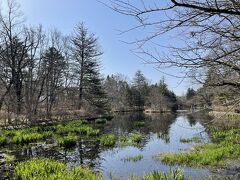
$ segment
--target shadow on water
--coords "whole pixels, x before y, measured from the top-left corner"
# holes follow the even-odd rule
[[[30,146],[22,146],[18,147],[14,146],[5,148],[0,151],[5,152],[7,151],[16,156],[16,161],[21,161],[37,157],[48,157],[56,159],[66,163],[67,165],[71,166],[80,164],[89,166],[103,174],[104,179],[109,179],[110,174],[125,179],[131,175],[141,176],[146,173],[154,170],[167,171],[176,167],[172,167],[164,164],[154,158],[154,156],[164,152],[177,152],[184,151],[192,147],[195,143],[181,143],[179,138],[191,138],[197,136],[202,136],[204,141],[209,141],[207,133],[202,133],[205,129],[201,124],[202,120],[201,117],[190,116],[171,114],[154,114],[132,113],[127,113],[123,114],[116,114],[112,121],[108,121],[106,125],[101,126],[94,124],[93,125],[100,129],[104,133],[114,133],[119,139],[122,135],[130,133],[140,133],[144,135],[139,146],[135,147],[131,146],[120,146],[119,141],[113,148],[108,148],[102,147],[96,138],[86,139],[80,139],[74,149],[69,150],[65,150],[58,147],[52,142],[46,142],[37,144]],[[194,178],[205,177],[211,174],[207,169],[199,169],[184,167],[184,172],[186,176],[190,176]],[[143,155],[142,159],[136,162],[128,161],[130,162],[123,161],[121,160],[127,156],[134,156],[137,155]],[[0,178],[7,177],[3,165],[1,165],[1,173]],[[144,126],[140,127],[136,127],[136,122],[144,122]]]

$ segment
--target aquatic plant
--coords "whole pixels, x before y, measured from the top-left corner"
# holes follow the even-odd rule
[[[68,136],[58,138],[57,140],[57,144],[61,147],[67,148],[71,148],[75,146],[77,142],[76,143],[77,139],[76,137],[72,135],[68,135]]]
[[[7,144],[7,138],[5,136],[1,135],[0,138],[0,146],[4,146],[3,145]]]
[[[10,162],[15,160],[15,156],[13,155],[7,154],[3,154],[3,156],[6,161],[6,162]]]
[[[166,132],[158,132],[157,134],[157,138],[162,139],[165,143],[169,143],[170,141],[170,137],[168,133]]]
[[[139,146],[139,145],[141,141],[142,135],[140,134],[130,133],[132,134],[125,135],[120,138],[120,142],[122,146]]]
[[[104,146],[114,146],[115,145],[116,137],[114,134],[106,134],[108,135],[103,135],[100,139],[100,144]]]
[[[88,128],[87,131],[87,136],[95,136],[99,135],[100,131],[99,129]]]
[[[155,171],[151,173],[144,176],[143,176],[142,180],[182,180],[184,179],[183,174],[183,172],[181,170],[177,169],[175,170],[170,170],[169,172],[165,173],[157,171]]]
[[[109,121],[113,119],[114,116],[112,115],[114,114],[108,113],[101,115],[100,118],[104,118]]]
[[[71,122],[67,123],[64,127],[62,124],[57,125],[56,128],[56,134],[61,135],[65,135],[69,133],[75,133],[79,135],[95,136],[99,134],[99,130],[97,129],[93,129],[93,128],[88,126],[81,121],[77,121],[75,122]]]
[[[134,121],[134,126],[140,128],[145,126],[145,122],[143,121],[136,121],[135,123]]]
[[[99,118],[95,120],[95,123],[98,124],[104,124],[108,121],[104,118]]]
[[[80,180],[84,179],[89,180],[96,180],[101,179],[101,176],[94,174],[90,169],[78,166],[75,167],[71,169],[68,169],[64,164],[54,160],[50,159],[42,158],[37,158],[39,159],[34,159],[23,162],[18,163],[15,168],[14,171],[14,175],[15,179],[20,180],[40,180],[44,179],[71,180]]]
[[[43,140],[45,140],[53,135],[53,133],[52,132],[36,133],[29,133],[23,130],[18,130],[20,131],[16,131],[14,137],[13,135],[12,140],[11,142],[15,144],[26,144],[35,142]]]
[[[100,131],[98,129],[94,129],[91,127],[87,125],[81,120],[77,120],[75,121],[71,121],[64,123],[57,123],[50,125],[42,125],[30,128],[26,128],[17,130],[3,130],[1,131],[0,140],[0,146],[2,146],[8,144],[16,144],[21,145],[38,142],[40,141],[44,141],[51,138],[52,138],[56,139],[60,137],[66,136],[70,133],[77,136],[81,136],[81,135],[90,137],[91,136],[95,136],[99,135]]]
[[[127,162],[131,162],[129,161],[135,162],[139,161],[143,159],[143,155],[136,155],[134,156],[127,156],[121,159],[122,161]]]
[[[200,143],[201,142],[201,138],[199,137],[195,137],[191,138],[180,138],[179,142],[180,141],[182,143],[189,143],[193,142],[196,143]]]
[[[185,164],[191,166],[200,166],[205,165],[209,166],[224,167],[225,165],[225,160],[228,159],[239,159],[240,157],[240,138],[239,129],[231,129],[233,130],[221,131],[214,131],[212,132],[213,140],[214,143],[206,144],[198,146],[195,146],[191,151],[184,153],[174,154],[176,153],[168,153],[160,154],[158,158],[159,159],[164,163],[169,164]]]
[[[174,169],[176,170],[171,170],[165,173],[166,172],[154,171],[145,175],[141,178],[135,177],[137,176],[132,176],[127,179],[130,180],[184,180],[183,171],[179,169]]]

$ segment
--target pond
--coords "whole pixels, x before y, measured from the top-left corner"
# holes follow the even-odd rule
[[[197,116],[170,114],[155,114],[131,113],[127,113],[123,114],[116,114],[113,119],[102,125],[95,124],[93,121],[92,126],[99,129],[105,134],[111,133],[116,135],[117,139],[126,134],[133,133],[141,133],[142,135],[141,143],[137,146],[121,146],[119,142],[116,143],[114,147],[108,148],[101,146],[98,140],[90,139],[80,139],[75,148],[70,150],[65,150],[58,147],[51,141],[25,146],[8,146],[1,149],[1,152],[8,152],[16,157],[16,161],[20,161],[30,159],[34,157],[50,157],[64,162],[69,166],[80,165],[78,164],[89,166],[97,172],[101,172],[103,176],[103,179],[109,179],[113,176],[117,178],[124,179],[132,175],[138,176],[142,176],[147,173],[156,170],[164,172],[177,168],[174,166],[165,165],[155,158],[155,157],[161,153],[172,152],[180,152],[189,150],[194,144],[209,142],[209,138],[205,128],[203,125],[205,120],[204,116]],[[202,168],[179,167],[184,170],[184,175],[193,179],[208,177],[212,174],[208,169]],[[2,179],[8,175],[6,167],[2,164],[1,167],[0,178]],[[191,139],[197,137],[201,141],[184,143],[179,139]],[[137,160],[130,157],[134,157],[138,156]]]

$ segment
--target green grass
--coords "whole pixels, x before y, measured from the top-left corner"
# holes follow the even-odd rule
[[[41,158],[37,159],[33,159],[28,161],[18,163],[15,168],[14,171],[14,175],[15,179],[20,180],[40,180],[44,179],[49,180],[84,180],[82,179],[91,180],[97,180],[102,178],[98,175],[94,174],[90,169],[77,166],[71,169],[68,169],[64,164],[54,160],[42,158],[40,159]]]
[[[143,121],[136,121],[138,122],[134,122],[134,126],[140,128],[145,126],[145,122]]]
[[[143,159],[143,155],[138,155],[134,156],[127,156],[121,159],[122,161],[127,162],[132,162],[130,161],[135,162],[142,160]]]
[[[108,121],[104,118],[99,118],[95,120],[95,123],[98,124],[104,124]]]
[[[164,163],[173,165],[174,164],[181,164],[179,165],[185,164],[191,166],[204,166],[221,167],[225,167],[225,160],[230,159],[238,159],[240,160],[240,129],[233,129],[231,130],[223,131],[213,130],[211,134],[212,134],[212,137],[213,143],[193,147],[191,151],[184,153],[175,154],[173,153],[167,153],[159,155],[158,158],[159,159]]]
[[[125,135],[120,138],[120,142],[122,146],[139,146],[141,142],[142,136],[143,135],[139,134],[131,133],[132,134]]]
[[[57,141],[58,146],[63,147],[68,149],[73,147],[76,146],[77,140],[76,136],[70,135],[67,136],[58,138]]]
[[[106,134],[108,135],[103,135],[100,139],[100,143],[101,145],[111,147],[109,146],[114,146],[115,144],[116,139],[115,135],[111,134]]]
[[[196,143],[200,143],[201,142],[201,138],[199,137],[195,137],[191,138],[180,138],[179,142],[180,141],[182,143],[192,143],[192,142]]]
[[[170,170],[170,171],[165,173],[163,172],[158,171],[154,171],[145,175],[141,178],[140,178],[133,176],[128,178],[128,180],[184,180],[183,171],[178,169],[174,170]]]

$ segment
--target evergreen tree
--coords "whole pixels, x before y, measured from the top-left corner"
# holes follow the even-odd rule
[[[60,90],[61,87],[63,87],[63,80],[64,74],[67,64],[64,58],[60,52],[54,47],[50,47],[45,53],[43,56],[42,68],[43,68],[45,79],[45,84],[46,102],[46,106],[47,114],[49,115],[56,100],[57,95]]]
[[[143,74],[139,69],[135,74],[134,78],[133,79],[133,85],[131,89],[132,93],[131,92],[132,98],[132,103],[135,105],[133,106],[141,107],[145,106],[146,100],[149,92],[148,88],[148,84],[147,80]]]
[[[74,66],[74,70],[77,76],[78,86],[79,90],[78,95],[78,109],[81,109],[85,100],[90,104],[102,108],[106,103],[106,96],[102,84],[103,79],[101,77],[99,72],[100,70],[100,66],[99,57],[103,54],[98,45],[98,40],[93,33],[89,33],[88,29],[81,23],[76,27],[74,36],[72,39],[72,46],[73,44],[72,52],[75,62]]]
[[[196,91],[194,89],[190,88],[188,88],[187,91],[186,95],[186,99],[189,100],[193,98],[196,94]]]

